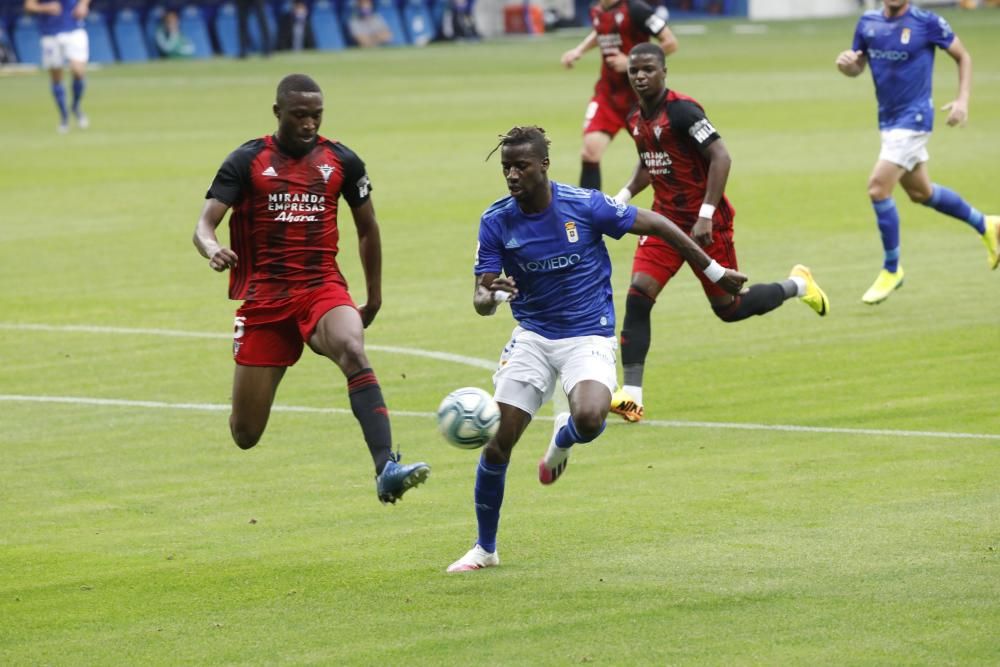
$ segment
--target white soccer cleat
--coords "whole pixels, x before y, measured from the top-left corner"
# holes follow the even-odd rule
[[[547,451],[539,463],[539,481],[544,485],[549,485],[555,482],[566,469],[571,448],[560,448],[555,443],[555,437],[559,430],[568,423],[571,413],[563,412],[556,416],[551,440]]]
[[[76,116],[77,127],[82,130],[85,130],[89,128],[90,124],[88,116],[82,112],[77,112],[75,118]]]
[[[498,566],[500,563],[497,551],[488,552],[482,548],[478,543],[473,548],[468,551],[463,557],[453,563],[447,568],[447,572],[450,573],[470,571]]]

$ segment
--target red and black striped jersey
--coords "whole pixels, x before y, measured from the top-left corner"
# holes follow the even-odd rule
[[[705,148],[721,137],[706,116],[702,107],[694,99],[669,89],[664,99],[649,118],[645,118],[638,104],[627,117],[627,126],[636,145],[640,160],[649,172],[654,193],[653,210],[663,215],[688,232],[697,220],[706,189],[709,162],[698,148]],[[735,212],[730,202],[723,193],[712,222],[722,229],[731,229]]]
[[[315,146],[307,155],[296,157],[282,151],[273,136],[269,135],[243,144],[225,159],[206,195],[232,207],[229,223],[230,246],[237,255],[239,264],[230,272],[229,297],[238,300],[268,300],[284,298],[341,278],[336,260],[339,236],[337,220],[339,198],[342,194],[349,206],[357,207],[369,199],[371,187],[364,163],[352,150],[335,141],[320,136]]]
[[[599,2],[592,7],[590,12],[593,28],[596,33],[602,61],[599,79],[595,87],[595,94],[602,94],[614,98],[616,106],[625,112],[636,100],[625,72],[617,72],[608,65],[604,57],[617,51],[627,55],[635,45],[649,40],[649,36],[657,36],[666,26],[665,20],[654,12],[650,6],[642,0],[622,0],[608,9],[603,8]]]

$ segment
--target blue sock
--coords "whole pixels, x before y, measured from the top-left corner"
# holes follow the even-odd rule
[[[873,201],[872,204],[876,214],[877,222],[879,228],[885,255],[883,267],[888,271],[894,273],[898,270],[898,262],[900,253],[899,244],[899,215],[894,201],[891,197],[880,201]]]
[[[65,89],[62,83],[51,83],[51,91],[57,105],[60,115],[61,121],[64,125],[68,120],[68,113],[66,105],[66,100]]]
[[[74,114],[78,114],[80,104],[85,88],[85,79],[81,78],[73,78],[72,91],[73,95],[72,104],[72,110]]]
[[[985,222],[983,213],[971,206],[959,195],[951,189],[937,184],[933,184],[932,195],[923,205],[928,206],[939,212],[956,218],[965,222],[975,229],[980,234],[985,233]]]
[[[475,505],[478,527],[478,536],[477,543],[488,552],[496,552],[496,538],[505,485],[505,477],[508,464],[491,464],[481,457],[477,470],[474,494]]]
[[[555,440],[556,447],[567,448],[576,443],[585,443],[590,442],[597,438],[603,431],[606,426],[606,420],[602,425],[600,431],[592,437],[586,438],[577,431],[572,416],[571,416],[568,422],[556,433]]]

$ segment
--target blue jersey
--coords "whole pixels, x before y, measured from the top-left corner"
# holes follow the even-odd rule
[[[47,14],[38,14],[37,16],[39,31],[42,36],[52,36],[61,33],[70,32],[84,27],[84,22],[73,17],[72,13],[77,3],[72,0],[62,0],[61,5],[61,14],[54,16]]]
[[[523,328],[550,339],[589,335],[614,336],[615,320],[611,281],[611,263],[602,235],[618,239],[632,228],[636,214],[635,207],[619,204],[601,192],[552,182],[552,202],[548,208],[537,214],[524,214],[510,195],[496,202],[482,214],[474,271],[476,275],[488,273],[505,274],[516,282],[519,294],[510,304],[514,317]]]
[[[902,16],[887,19],[880,10],[868,11],[859,19],[854,36],[853,49],[866,55],[871,69],[878,105],[879,126],[881,130],[900,128],[931,132],[933,125],[932,78],[936,48],[948,49],[956,37],[947,21],[934,13],[911,6]]]

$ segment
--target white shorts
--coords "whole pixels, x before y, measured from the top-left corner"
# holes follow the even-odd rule
[[[907,171],[912,171],[918,164],[929,161],[927,146],[931,133],[907,129],[892,129],[881,132],[881,148],[879,159],[897,164]]]
[[[85,29],[81,28],[75,30],[41,37],[42,67],[46,69],[62,68],[70,61],[86,63],[89,59],[89,37]]]
[[[563,391],[568,395],[579,382],[589,380],[600,382],[613,392],[617,386],[616,356],[617,342],[616,337],[584,336],[551,340],[516,326],[500,357],[498,368],[493,377],[496,389],[494,397],[497,402],[514,406],[532,415],[552,396],[556,380],[561,377]]]

